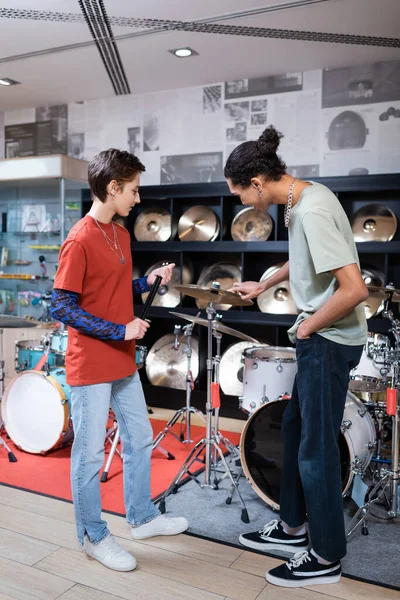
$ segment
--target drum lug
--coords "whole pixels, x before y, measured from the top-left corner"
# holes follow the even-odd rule
[[[68,403],[68,401],[66,398],[61,400],[61,404],[64,405]]]
[[[377,443],[376,439],[374,442],[369,442],[367,448],[368,446],[368,450],[372,450],[376,448],[377,444]]]
[[[364,474],[364,470],[362,467],[362,460],[357,456],[355,456],[355,458],[351,465],[351,470],[354,475],[358,475],[362,476]]]
[[[278,373],[282,373],[283,369],[283,368],[280,362],[279,362],[276,368],[276,370]]]
[[[253,370],[257,370],[258,369],[258,365],[257,362],[253,362],[252,367]]]
[[[352,421],[350,420],[346,420],[344,421],[343,421],[340,429],[343,435],[352,425]]]
[[[243,405],[243,401],[244,397],[243,396],[239,396],[238,399],[238,403],[239,409],[242,409]]]
[[[357,411],[360,416],[360,417],[364,417],[367,412],[368,412],[367,409],[358,409],[358,411]]]

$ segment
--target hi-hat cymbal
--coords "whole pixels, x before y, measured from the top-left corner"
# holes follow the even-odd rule
[[[172,271],[172,277],[168,284],[164,285],[160,285],[155,295],[152,305],[157,306],[173,308],[179,305],[180,301],[180,290],[178,289],[180,282],[180,266],[175,266]],[[192,280],[192,274],[191,269],[184,264],[182,272],[182,280],[185,284],[189,284]],[[147,276],[155,269],[162,267],[164,263],[160,262],[153,265],[146,271],[145,276]],[[148,292],[142,294],[142,300],[144,304],[148,296]]]
[[[369,204],[361,208],[352,215],[350,220],[355,242],[374,241],[391,241],[396,233],[397,225],[397,219],[395,214],[392,210],[385,206],[380,204]]]
[[[139,241],[161,241],[163,242],[169,240],[172,234],[172,227],[171,214],[167,209],[160,207],[152,207],[142,211],[137,218],[134,225],[134,232],[135,238]]]
[[[242,332],[229,327],[219,321],[214,320],[212,323],[212,328],[217,331],[227,334],[240,339],[254,343],[259,344],[259,341],[252,337]],[[190,322],[203,326],[208,327],[208,321],[207,319],[170,311],[170,314],[184,319]]]
[[[214,211],[205,206],[197,205],[190,208],[180,217],[178,225],[178,235],[181,241],[214,241],[218,235],[220,227],[218,218]]]
[[[241,270],[237,265],[233,264],[219,262],[203,269],[197,282],[197,285],[206,287],[207,288],[211,288],[213,282],[217,282],[220,284],[220,288],[226,290],[232,288],[233,284],[241,282]],[[219,303],[214,305],[217,310],[229,310],[232,305],[228,304]],[[208,302],[197,298],[196,303],[197,307],[201,309],[206,309]]]
[[[178,349],[174,350],[174,344],[175,336],[171,333],[160,338],[151,348],[146,358],[146,373],[149,380],[153,385],[159,386],[163,386],[176,389],[186,389],[186,379],[188,366],[187,359],[187,350],[188,346],[184,339],[181,341]],[[198,340],[192,336],[191,345],[192,349],[191,364],[191,370],[194,380],[197,379],[199,371],[199,347]]]
[[[400,303],[400,289],[391,288],[387,287],[379,286],[368,285],[367,287],[371,295],[376,298],[381,298],[382,301],[391,297],[392,301],[396,303]]]
[[[273,314],[298,314],[298,311],[290,292],[290,288],[289,281],[284,281],[261,293],[257,298],[257,303],[261,312]],[[278,265],[270,267],[263,275],[260,280],[261,283],[276,273],[281,267],[283,263]]]
[[[257,210],[252,207],[246,207],[236,215],[232,222],[231,229],[231,233],[233,240],[246,242],[251,241],[266,241],[269,237],[272,231],[273,225],[273,221],[269,214]]]
[[[243,394],[243,376],[244,364],[242,361],[242,355],[243,351],[255,345],[251,342],[238,342],[229,346],[223,354],[220,363],[220,385],[223,392],[228,395],[239,396]]]
[[[379,315],[382,311],[384,307],[384,301],[381,296],[374,294],[372,291],[364,302],[365,313],[367,319],[370,319],[371,317]],[[384,285],[384,273],[376,269],[363,267],[361,270],[361,274],[365,284],[368,285],[378,286],[379,287]]]
[[[213,290],[204,286],[192,285],[178,285],[176,289],[186,295],[203,300],[207,301],[207,303],[212,302],[220,304],[227,304],[237,306],[249,306],[253,305],[253,301],[244,299],[237,293],[224,290]]]

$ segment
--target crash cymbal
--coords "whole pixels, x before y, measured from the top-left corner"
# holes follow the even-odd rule
[[[215,320],[212,324],[213,329],[222,333],[225,333],[234,337],[251,342],[253,346],[254,343],[259,344],[259,341],[246,334],[242,332],[229,327],[219,321]],[[170,314],[181,318],[193,323],[198,324],[202,326],[208,327],[208,320],[204,318],[184,314],[170,311]]]
[[[273,314],[298,314],[297,308],[291,295],[289,281],[284,281],[261,293],[257,298],[257,303],[261,312]],[[264,273],[260,280],[261,283],[276,273],[281,267],[283,263],[271,267]]]
[[[18,315],[12,315],[0,314],[0,328],[14,328],[35,327],[41,323],[35,320],[27,318],[16,316]],[[52,326],[56,325],[53,321]]]
[[[368,285],[367,287],[369,291],[371,296],[375,298],[381,298],[382,300],[386,300],[391,296],[393,302],[398,303],[400,302],[400,289],[391,288],[387,287],[379,286]]]
[[[139,241],[166,241],[170,239],[172,234],[172,226],[171,215],[169,211],[161,207],[152,207],[142,211],[137,218],[134,225],[134,232],[135,238]]]
[[[364,302],[366,318],[369,319],[374,316],[379,315],[382,311],[384,307],[384,301],[381,296],[375,294],[371,292],[368,298]],[[361,268],[361,274],[365,284],[368,285],[378,286],[379,287],[384,286],[384,275],[381,271],[371,268]]]
[[[396,233],[397,225],[397,219],[395,214],[392,210],[385,206],[380,204],[369,204],[361,208],[352,215],[350,220],[355,242],[374,241],[391,241]]]
[[[178,349],[174,350],[174,343],[175,337],[172,333],[162,337],[153,345],[148,353],[146,360],[146,373],[149,380],[153,385],[185,390],[186,389],[187,361],[187,344],[184,339],[181,341]],[[191,370],[194,380],[197,379],[199,371],[199,346],[197,338],[192,337],[191,344],[192,349],[191,364]]]
[[[219,234],[220,226],[218,218],[214,211],[207,207],[200,205],[196,205],[187,210],[179,219],[178,228],[178,235],[181,241],[214,241]]]
[[[246,207],[236,215],[232,222],[231,229],[231,233],[233,240],[246,242],[253,241],[266,241],[269,237],[273,228],[273,221],[269,214],[261,212],[251,207]]]
[[[223,354],[220,363],[220,385],[223,393],[228,395],[239,396],[243,394],[243,376],[244,364],[242,361],[243,351],[255,345],[254,343],[248,342],[238,342],[229,346]]]
[[[176,289],[184,294],[207,302],[208,303],[212,301],[219,304],[227,304],[235,306],[249,306],[253,305],[253,301],[243,299],[238,293],[226,291],[227,290],[212,290],[208,287],[195,285],[178,285]]]
[[[235,264],[224,263],[220,262],[212,265],[203,269],[197,282],[197,285],[207,287],[205,288],[210,288],[213,282],[217,282],[220,284],[220,288],[226,290],[232,288],[233,284],[241,281],[241,269]],[[232,305],[228,304],[219,303],[214,306],[218,310],[229,310]],[[196,304],[198,308],[203,309],[207,307],[208,302],[200,299],[196,299]]]
[[[177,306],[180,302],[180,290],[178,289],[180,282],[180,266],[175,266],[172,271],[172,277],[169,283],[165,285],[160,285],[155,295],[152,305],[155,306],[167,307],[172,308]],[[185,284],[189,284],[192,280],[192,274],[191,269],[184,264],[182,272],[182,280]],[[153,270],[161,267],[164,263],[160,262],[153,265],[146,271],[145,276],[149,275]],[[148,294],[148,292],[142,294],[142,300],[145,304]]]

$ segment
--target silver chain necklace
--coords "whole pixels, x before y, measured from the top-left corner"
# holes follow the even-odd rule
[[[285,207],[284,212],[284,224],[286,228],[288,228],[290,219],[290,215],[292,207],[293,197],[293,191],[296,179],[293,179],[293,180],[289,187],[288,197],[288,201]]]
[[[118,258],[123,265],[125,260],[118,238],[116,229],[113,222],[111,222],[114,235],[114,242],[102,228],[97,220],[94,218],[96,224],[102,233],[107,243],[112,251]],[[113,246],[116,248],[114,250]],[[119,253],[116,252],[117,249]],[[121,255],[120,257],[119,252]]]

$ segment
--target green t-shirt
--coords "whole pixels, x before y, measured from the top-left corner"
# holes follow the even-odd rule
[[[289,244],[290,288],[295,303],[300,313],[295,324],[287,333],[293,344],[296,340],[296,331],[301,322],[319,310],[335,292],[338,286],[337,280],[329,271],[354,263],[360,266],[355,242],[348,218],[335,194],[326,187],[314,182],[309,182],[313,184],[304,189],[298,201],[291,211],[289,226]],[[335,342],[348,345],[365,345],[367,337],[367,325],[364,306],[362,302],[343,318],[318,332],[322,336]]]

